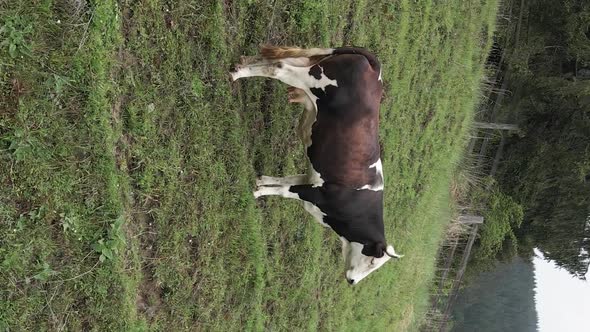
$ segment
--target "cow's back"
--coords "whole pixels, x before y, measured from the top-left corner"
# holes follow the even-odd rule
[[[312,93],[318,98],[317,103],[318,114],[312,129],[312,145],[308,147],[307,153],[314,168],[321,176],[324,181],[359,188],[369,183],[373,183],[376,175],[374,171],[369,171],[369,166],[375,163],[380,157],[379,139],[378,135],[379,127],[379,108],[382,92],[382,83],[378,80],[379,72],[375,71],[363,55],[338,55],[327,59],[318,64],[326,76],[337,81],[338,87],[328,86],[324,89],[311,89]]]

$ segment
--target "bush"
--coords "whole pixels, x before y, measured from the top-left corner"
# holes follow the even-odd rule
[[[524,216],[524,212],[522,206],[516,202],[513,198],[501,192],[496,183],[493,179],[487,179],[488,184],[487,187],[492,189],[477,189],[474,196],[477,201],[473,206],[479,206],[481,209],[480,213],[484,216],[484,223],[480,232],[480,236],[476,250],[475,258],[479,260],[494,259],[500,252],[504,247],[503,243],[509,243],[511,248],[504,248],[514,252],[517,245],[517,240],[514,231],[521,226]]]

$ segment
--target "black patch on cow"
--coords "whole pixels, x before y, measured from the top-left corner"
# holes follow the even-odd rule
[[[330,96],[335,96],[336,94],[337,87],[333,85],[328,85],[323,88],[310,88],[310,92],[318,98],[319,99],[315,102],[318,106],[318,108],[326,108],[323,105],[330,102],[331,100]]]
[[[326,92],[323,89],[319,88],[310,88],[310,92],[317,97],[319,98],[317,99],[321,99],[321,98],[326,96]]]
[[[317,206],[325,215],[323,219],[338,235],[344,237],[350,242],[356,242],[364,245],[363,252],[366,256],[382,257],[386,249],[384,233],[383,216],[383,191],[359,190],[347,188],[334,184],[326,183],[321,187],[314,187],[310,185],[298,185],[289,187],[289,191],[298,194],[300,198]]]
[[[328,85],[323,88],[310,88],[310,92],[315,95],[318,99],[316,103],[320,112],[329,108],[328,104],[334,102],[339,103],[337,102],[341,102],[339,95],[336,90],[340,88],[333,85]],[[332,110],[333,113],[337,113],[343,110],[339,108],[339,109]]]
[[[372,243],[364,246],[361,252],[363,254],[366,256],[372,256],[378,258],[380,258],[384,256],[386,249],[386,244],[385,244],[381,242],[376,242],[378,243]]]
[[[309,75],[312,76],[318,80],[320,80],[322,75],[322,70],[320,66],[316,64],[317,65],[312,66],[309,71]]]

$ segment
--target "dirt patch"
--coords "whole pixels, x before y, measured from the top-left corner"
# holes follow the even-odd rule
[[[132,192],[128,197],[125,201],[125,210],[128,211],[124,227],[125,235],[129,243],[125,256],[126,269],[131,270],[136,270],[139,268],[141,272],[141,280],[138,286],[136,300],[136,304],[137,312],[145,316],[146,321],[152,323],[162,305],[163,291],[156,277],[155,265],[157,261],[158,250],[157,245],[157,235],[158,231],[157,226],[152,210],[157,207],[158,203],[157,201],[149,197],[139,201]],[[139,265],[132,259],[135,255],[139,256]],[[137,184],[131,183],[132,188],[137,189]],[[137,248],[136,251],[132,248]]]
[[[121,134],[116,144],[114,152],[118,169],[129,176],[129,190],[124,200],[126,215],[126,222],[124,226],[126,237],[131,242],[125,255],[126,267],[130,270],[141,269],[141,280],[138,286],[136,300],[137,312],[144,316],[149,323],[153,322],[162,306],[163,291],[157,280],[155,268],[158,254],[157,241],[157,226],[152,210],[158,206],[158,201],[150,197],[141,197],[137,196],[139,185],[129,173],[141,171],[142,163],[135,158],[131,152],[134,144],[133,138],[125,132],[125,124],[124,115],[133,96],[123,93],[114,100],[111,110],[112,124],[115,129],[120,128]],[[114,80],[121,82],[125,81],[124,74],[128,69],[138,67],[137,59],[127,49],[127,43],[131,34],[135,31],[132,7],[123,5],[122,12],[122,23],[121,28],[124,39],[117,53],[117,62],[111,75]],[[139,264],[132,259],[135,255],[139,256]]]
[[[129,169],[128,161],[132,158],[130,151],[131,138],[130,140],[130,136],[122,133],[119,138],[115,144],[115,150],[114,152],[116,165],[119,170],[123,172],[127,173]],[[121,115],[122,111],[126,106],[129,98],[123,95],[117,97],[113,102],[111,109],[111,125],[115,128],[121,127]]]
[[[17,77],[13,77],[10,81],[10,88],[0,92],[1,97],[7,96],[0,101],[0,116],[8,115],[8,116],[12,117],[16,114],[20,98],[24,95],[28,93],[28,89],[25,87],[25,83]]]
[[[153,217],[150,213],[142,212],[136,212],[133,217],[134,221],[141,225],[142,230],[139,236],[140,255],[142,258],[142,269],[143,279],[140,285],[136,300],[136,304],[138,311],[145,315],[148,321],[152,321],[162,304],[162,289],[158,284],[155,274],[155,264],[157,253],[157,233],[156,224]]]
[[[401,319],[398,326],[400,331],[407,331],[409,328],[411,324],[414,319],[414,310],[413,306],[409,306],[403,311]]]
[[[426,128],[426,126],[430,123],[433,118],[435,114],[435,110],[434,109],[430,109],[427,114],[424,118],[422,122],[421,123],[421,127],[422,129]]]

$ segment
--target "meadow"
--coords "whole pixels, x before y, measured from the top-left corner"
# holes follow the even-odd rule
[[[0,330],[195,331],[282,330],[393,331],[416,330],[427,305],[436,252],[444,227],[450,219],[449,176],[459,159],[480,95],[480,85],[495,26],[497,0],[396,1],[258,1],[254,0],[202,1],[25,0],[0,2],[0,324]],[[227,71],[243,55],[254,55],[261,44],[309,47],[364,46],[380,57],[387,94],[381,109],[382,158],[385,175],[385,235],[405,257],[382,268],[353,288],[344,280],[338,236],[314,223],[298,202],[277,198],[254,199],[252,192],[257,174],[279,176],[302,173],[304,152],[293,130],[302,108],[287,103],[287,85],[260,77],[231,83]]]

